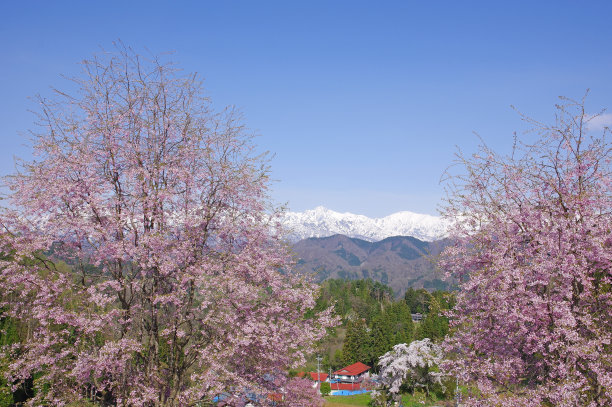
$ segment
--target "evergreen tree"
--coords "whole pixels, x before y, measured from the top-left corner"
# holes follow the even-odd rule
[[[394,338],[393,345],[401,343],[409,343],[413,340],[414,334],[414,324],[413,324],[410,310],[406,303],[402,301],[399,301],[392,304],[389,308],[391,315],[391,319]]]
[[[337,370],[337,369],[342,367],[341,365],[343,364],[344,360],[342,349],[336,349],[332,360],[330,363],[332,370]]]
[[[342,358],[345,365],[347,365],[368,360],[370,344],[369,336],[365,322],[363,319],[357,319],[350,322],[347,327],[347,332],[342,352]]]
[[[320,391],[323,396],[328,396],[331,392],[331,384],[327,382],[322,382],[320,385]]]
[[[429,338],[434,341],[439,340],[444,338],[448,332],[449,327],[448,324],[448,320],[442,313],[441,307],[435,297],[431,297],[429,313],[424,318],[419,327],[419,339]]]
[[[423,314],[428,312],[428,308],[431,295],[428,291],[423,288],[416,290],[411,287],[406,292],[404,296],[404,300],[410,309],[411,313],[421,313]]]
[[[390,350],[394,344],[394,335],[392,322],[389,313],[383,312],[376,317],[373,321],[371,329],[371,340],[370,353],[368,361],[372,366],[376,366],[378,362],[378,358]]]

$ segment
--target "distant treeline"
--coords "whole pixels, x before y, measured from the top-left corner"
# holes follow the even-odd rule
[[[341,325],[331,331],[327,339],[322,342],[321,351],[323,358],[323,371],[334,370],[359,361],[375,368],[380,357],[398,343],[409,343],[414,340],[429,338],[435,341],[442,339],[448,332],[448,319],[442,313],[452,308],[455,302],[454,293],[440,290],[429,292],[424,289],[408,289],[403,298],[395,300],[390,287],[370,279],[354,280],[330,279],[321,283],[321,292],[313,312],[322,310],[334,304],[336,314],[341,318]],[[422,313],[422,321],[413,323],[412,314]]]

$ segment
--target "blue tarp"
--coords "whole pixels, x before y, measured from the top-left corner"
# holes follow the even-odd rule
[[[348,390],[337,390],[331,392],[331,395],[338,396],[347,396],[361,394],[369,392],[369,390],[356,390],[352,391]]]

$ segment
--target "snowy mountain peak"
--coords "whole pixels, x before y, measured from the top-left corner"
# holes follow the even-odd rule
[[[407,211],[398,212],[382,218],[370,218],[366,216],[349,213],[340,213],[321,206],[302,212],[286,212],[283,222],[290,232],[290,238],[295,241],[311,237],[326,237],[336,234],[340,234],[369,241],[378,241],[393,236],[411,236],[424,241],[432,241],[441,239],[446,236],[448,225],[442,218],[424,214],[419,214]]]

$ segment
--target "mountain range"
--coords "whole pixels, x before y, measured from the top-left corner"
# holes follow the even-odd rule
[[[442,273],[436,269],[434,259],[450,242],[447,238],[448,222],[439,217],[406,211],[398,212],[382,218],[375,218],[349,213],[341,213],[319,206],[314,209],[301,212],[287,212],[283,219],[284,226],[288,232],[288,239],[292,244],[297,263],[297,271],[314,275],[317,282],[330,278],[355,279],[370,278],[388,285],[392,288],[397,296],[401,296],[408,288],[447,289],[455,282],[444,280]]]
[[[289,240],[293,242],[312,237],[326,237],[338,234],[371,242],[379,241],[394,236],[411,236],[423,241],[430,242],[442,239],[447,235],[448,223],[440,217],[430,215],[413,213],[408,211],[398,212],[382,218],[371,218],[366,216],[349,213],[341,213],[319,206],[312,210],[307,210],[303,212],[287,212],[283,219],[284,226],[289,230]]]
[[[329,237],[304,239],[292,245],[297,261],[297,271],[314,275],[317,282],[330,278],[355,279],[370,278],[388,285],[393,289],[396,296],[402,296],[409,287],[418,288],[425,288],[429,290],[446,289],[453,285],[453,281],[445,280],[442,272],[437,269],[434,263],[435,257],[450,243],[447,239],[430,242],[423,241],[413,237],[396,236],[373,242],[341,235],[334,235]]]

